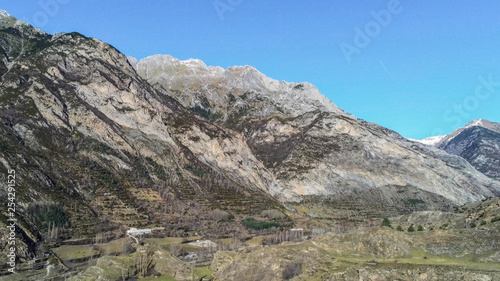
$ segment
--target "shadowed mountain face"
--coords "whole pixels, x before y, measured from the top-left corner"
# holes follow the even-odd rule
[[[394,132],[374,124],[359,120],[344,112],[323,96],[311,84],[278,82],[266,77],[252,67],[211,68],[198,61],[180,62],[172,57],[154,57],[138,62],[128,58],[106,43],[74,33],[51,36],[3,13],[0,17],[0,171],[4,176],[9,169],[16,169],[19,230],[30,241],[39,241],[41,231],[47,231],[49,222],[66,228],[65,238],[83,237],[122,226],[162,226],[172,233],[194,230],[204,233],[237,231],[235,224],[217,224],[210,218],[209,211],[224,208],[236,214],[253,214],[264,209],[281,208],[288,202],[327,202],[328,207],[371,209],[375,215],[401,213],[413,209],[446,209],[452,206],[500,194],[500,184],[478,172],[462,158],[406,140]],[[0,197],[6,201],[6,182],[2,180]],[[56,218],[38,215],[40,210],[57,214]]]
[[[440,136],[438,141],[432,145],[443,150],[451,154],[458,155],[465,159],[479,171],[492,178],[498,180],[500,179],[500,123],[492,122],[487,120],[480,119],[472,121],[464,127],[460,128],[448,135],[444,136]]]

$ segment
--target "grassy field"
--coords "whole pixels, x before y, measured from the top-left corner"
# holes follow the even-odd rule
[[[200,268],[195,268],[195,275],[199,278],[205,276],[206,279],[209,279],[213,277],[213,273],[215,273],[208,267],[198,267]]]
[[[147,238],[143,240],[145,244],[146,243],[161,246],[173,244],[180,244],[184,241],[191,242],[198,240],[202,239],[201,238],[200,236],[194,236],[190,237],[184,238],[179,237],[175,237],[155,238]]]
[[[251,246],[258,246],[262,245],[262,241],[264,237],[265,236],[257,236],[245,242],[246,245]]]
[[[473,261],[473,258],[467,256],[458,258],[446,255],[434,255],[426,252],[420,249],[411,249],[411,257],[401,257],[388,259],[380,258],[375,258],[372,256],[361,256],[361,257],[332,254],[331,256],[338,261],[353,264],[369,264],[392,265],[430,265],[437,266],[435,265],[448,266],[456,266],[460,267],[481,270],[489,270],[500,271],[499,263],[487,262],[479,262]],[[373,261],[377,261],[374,264]]]
[[[73,260],[90,258],[98,256],[100,253],[99,251],[93,250],[92,246],[86,245],[63,245],[63,246],[56,248],[53,249],[53,252],[59,257],[63,260],[67,261],[71,261]]]
[[[183,239],[184,238],[176,237],[167,237],[165,238],[147,238],[143,240],[145,242],[143,243],[154,244],[160,246],[174,244],[178,244],[182,243]]]

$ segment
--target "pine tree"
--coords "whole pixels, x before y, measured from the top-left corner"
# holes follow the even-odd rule
[[[388,218],[384,218],[382,224],[382,226],[386,226],[387,227],[392,228],[392,226],[390,220]]]
[[[414,232],[415,230],[413,223],[412,226],[411,224],[407,231],[410,232]]]

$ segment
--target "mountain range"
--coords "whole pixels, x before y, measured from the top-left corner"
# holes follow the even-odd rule
[[[305,217],[334,223],[350,218],[349,211],[369,217],[389,217],[425,210],[449,211],[468,202],[500,196],[499,124],[482,120],[476,121],[430,145],[406,139],[397,133],[374,123],[361,120],[339,108],[309,83],[291,83],[270,79],[251,66],[213,67],[193,59],[182,61],[167,55],[156,55],[138,61],[123,54],[107,43],[75,33],[47,34],[1,11],[0,16],[0,172],[6,176],[8,170],[16,170],[17,233],[24,243],[18,249],[20,257],[28,259],[36,255],[47,233],[58,227],[60,240],[91,239],[102,233],[108,234],[131,227],[161,228],[165,236],[181,236],[193,232],[206,237],[246,233],[239,221],[220,221],[213,218],[214,210],[224,210],[240,218],[258,215],[263,209],[290,213],[285,225],[292,226]],[[0,198],[7,202],[7,182],[2,180]],[[320,205],[324,213],[300,211],[317,209]],[[9,235],[2,226],[2,236]],[[7,225],[4,217],[0,224]],[[6,214],[6,204],[1,209]]]

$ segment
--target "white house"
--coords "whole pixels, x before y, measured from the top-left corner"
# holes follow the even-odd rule
[[[130,237],[136,240],[137,243],[139,243],[139,240],[142,240],[143,236],[149,234],[151,234],[152,230],[150,229],[143,229],[131,228],[125,232]]]

